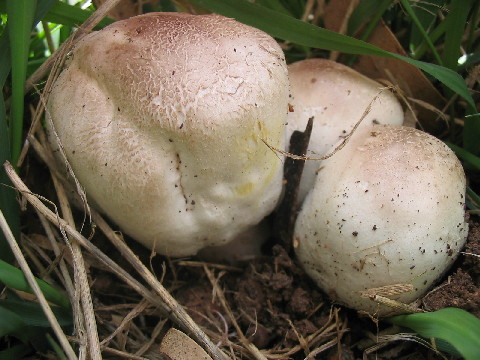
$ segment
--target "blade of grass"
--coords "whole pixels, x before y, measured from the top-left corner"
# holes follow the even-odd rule
[[[11,227],[13,232],[17,238],[20,234],[20,230],[19,207],[16,198],[16,192],[9,186],[11,183],[3,168],[0,172],[0,209],[5,212],[7,220]],[[0,97],[0,161],[4,162],[11,159],[10,129],[7,120],[5,104],[3,97]],[[0,37],[0,63],[0,88],[3,89],[5,81],[10,71],[10,66],[11,62],[8,38],[8,28],[6,28]],[[13,259],[13,255],[10,248],[7,243],[3,233],[0,233],[0,259],[10,263]]]
[[[21,270],[5,262],[0,260],[0,282],[11,288],[33,294],[33,292]],[[65,308],[69,308],[70,306],[69,300],[61,293],[43,280],[36,278],[37,283],[40,288],[48,301],[61,306]]]
[[[467,360],[475,360],[480,358],[480,319],[469,313],[461,309],[455,308],[445,308],[434,312],[395,316],[389,319],[391,323],[401,326],[411,328],[420,335],[426,338],[436,338],[441,339],[449,343]]]
[[[459,158],[463,160],[476,170],[480,170],[480,157],[479,157],[464,149],[454,144],[447,142],[446,143],[456,154]]]
[[[432,42],[436,41],[432,39],[431,32],[437,19],[439,11],[444,4],[442,0],[432,0],[428,2],[414,3],[412,5],[412,9],[415,13],[423,28],[427,31]],[[412,51],[415,51],[419,44],[423,42],[423,36],[419,30],[417,26],[412,26],[410,30],[410,46]]]
[[[239,0],[191,0],[191,2],[217,13],[234,18],[241,22],[258,28],[275,37],[302,45],[321,49],[338,51],[343,53],[369,55],[395,58],[409,63],[426,72],[466,99],[471,109],[475,109],[475,104],[467,88],[464,80],[460,75],[449,69],[434,64],[430,64],[389,52],[368,43],[312,25],[274,11],[257,4]]]
[[[282,13],[286,15],[293,16],[290,12],[281,2],[282,1],[274,0],[257,0],[257,3],[276,11]]]
[[[21,152],[23,127],[24,105],[24,84],[26,77],[26,73],[30,36],[36,5],[36,0],[7,0],[7,9],[12,65],[12,101],[10,123],[11,154],[12,162],[15,165]]]
[[[47,340],[52,348],[56,354],[58,359],[61,360],[67,360],[67,357],[60,346],[59,345],[53,338],[50,334],[47,333],[46,336]]]
[[[33,349],[27,345],[21,344],[20,345],[16,345],[6,349],[0,351],[0,360],[22,359],[27,355],[31,353],[32,353]]]
[[[365,28],[361,34],[360,39],[366,42],[370,36],[377,26],[381,19],[384,13],[391,5],[391,0],[384,0],[376,4],[376,12],[373,13],[371,17],[368,21]],[[352,66],[355,62],[358,56],[354,55],[350,57],[347,63],[348,66]]]
[[[16,199],[16,192],[8,186],[10,182],[4,171],[0,171],[0,208],[4,213],[8,223],[16,239],[20,234],[20,229],[19,208]],[[11,132],[9,124],[7,120],[7,114],[3,97],[0,100],[0,160],[2,164],[7,160],[11,161],[12,157],[11,150],[12,146],[10,136]],[[11,57],[8,24],[4,31],[0,37],[0,72],[0,88],[3,88],[6,80],[11,69]],[[0,259],[10,263],[13,259],[13,255],[10,248],[7,243],[3,233],[0,233]],[[56,0],[40,0],[37,7],[34,21],[35,25],[45,14]],[[0,5],[4,4],[4,11],[6,11],[6,1],[1,1]]]
[[[38,303],[30,301],[25,301],[18,298],[10,297],[6,299],[0,300],[0,308],[4,309],[20,314],[26,326],[50,328],[48,320],[43,312],[41,307]],[[53,307],[52,309],[59,323],[63,327],[71,327],[73,323],[71,311],[60,307]]]
[[[480,208],[480,196],[473,191],[470,187],[467,187],[467,192],[466,190],[467,196],[467,205],[470,210],[479,210]]]
[[[430,49],[435,59],[440,66],[443,66],[443,61],[436,49],[429,35],[423,27],[415,12],[412,8],[410,4],[409,0],[399,0],[402,6],[410,17],[416,27],[423,37],[426,43]]]
[[[348,35],[354,35],[367,20],[368,22],[367,26],[371,27],[370,23],[376,21],[371,19],[377,18],[379,13],[383,14],[383,12],[390,7],[394,0],[384,0],[380,2],[380,4],[378,0],[365,0],[360,2],[353,12],[349,19],[348,30]],[[379,18],[376,22],[378,23]]]
[[[466,29],[467,19],[475,0],[452,0],[450,7],[450,11],[447,17],[445,18],[446,28],[443,56],[443,62],[445,66],[453,70],[456,70],[458,66],[458,60],[460,56],[461,45],[462,43],[462,38]]]
[[[49,11],[42,20],[49,22],[71,26],[79,26],[92,15],[93,11],[81,9],[81,8],[56,0],[54,4]],[[104,27],[114,22],[114,20],[109,18],[104,18],[94,29],[99,29]]]
[[[480,136],[480,113],[476,113],[465,117],[464,123],[463,138],[463,146],[465,150],[475,155],[476,156],[480,156],[480,144],[479,140]]]
[[[21,337],[21,328],[25,328],[26,324],[23,320],[21,316],[14,312],[0,307],[0,337],[7,335],[19,333]],[[25,338],[21,340],[26,340]]]
[[[21,269],[22,269],[24,276],[29,285],[33,290],[41,307],[49,321],[50,325],[68,356],[69,360],[76,360],[77,357],[72,347],[59,324],[41,289],[19,247],[5,219],[1,210],[0,211],[0,228],[4,233],[7,240]]]

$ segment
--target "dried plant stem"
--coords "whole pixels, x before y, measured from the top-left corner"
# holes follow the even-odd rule
[[[219,298],[221,304],[231,321],[238,335],[239,339],[242,344],[250,353],[255,359],[260,360],[268,360],[255,345],[246,338],[237,322],[235,317],[227,303],[226,299],[223,292],[219,286],[213,274],[210,270],[207,265],[204,265],[203,268],[214,290],[215,295]]]
[[[207,336],[171,295],[158,280],[138,258],[128,246],[95,210],[91,210],[92,219],[107,237],[111,241],[124,257],[147,282],[161,298],[164,302],[166,306],[179,322],[182,327],[201,344],[202,344],[210,355],[216,359],[225,359],[225,355],[211,341]]]
[[[5,219],[2,211],[0,209],[0,226],[11,248],[13,253],[23,272],[29,285],[35,294],[49,322],[61,345],[69,360],[76,360],[77,357],[66,337],[50,307],[41,290],[35,279],[33,274],[20,249]]]
[[[75,323],[77,335],[82,337],[85,332],[83,320],[81,314],[81,308],[79,298],[76,294],[76,290],[63,256],[62,252],[59,247],[50,224],[42,213],[35,209],[51,245],[56,258],[59,259],[59,266],[63,279],[63,284],[69,297],[73,310],[74,323]],[[82,353],[86,351],[86,342],[83,338],[79,338],[79,353]]]
[[[99,345],[104,346],[108,345],[113,338],[122,331],[123,331],[126,326],[136,317],[140,314],[148,307],[149,303],[145,301],[142,301],[124,317],[120,324],[109,336],[102,340],[101,344]]]
[[[74,268],[75,283],[78,284],[78,293],[81,302],[83,318],[85,326],[87,341],[88,339],[87,345],[91,360],[100,360],[102,359],[98,334],[88,278],[84,260],[80,245],[75,240],[71,241],[67,236],[66,242],[70,241]],[[71,209],[64,188],[54,174],[52,174],[52,179],[56,190],[63,216],[71,227],[75,229],[75,224]]]
[[[207,336],[168,292],[140,262],[136,256],[128,247],[98,214],[92,211],[92,213],[98,226],[110,233],[105,235],[110,237],[114,237],[119,244],[122,253],[124,252],[129,256],[128,260],[133,261],[135,267],[154,290],[160,297],[150,292],[127,272],[112,260],[56,214],[46,207],[38,197],[31,193],[27,186],[21,180],[14,170],[11,164],[7,161],[4,165],[7,174],[14,185],[26,199],[31,204],[51,222],[69,235],[82,246],[90,252],[100,261],[108,267],[111,271],[144,297],[153,304],[157,305],[172,317],[174,321],[187,331],[208,351],[214,360],[223,360],[227,359],[226,355],[220,351],[218,347],[213,344]]]

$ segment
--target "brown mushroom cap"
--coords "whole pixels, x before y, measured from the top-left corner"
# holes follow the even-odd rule
[[[308,156],[314,158],[319,158],[327,154],[328,150],[351,131],[356,123],[361,119],[366,109],[371,105],[370,110],[361,123],[360,127],[376,124],[383,124],[402,125],[404,118],[404,112],[398,100],[389,90],[380,90],[385,87],[377,82],[364,76],[351,68],[342,64],[326,59],[308,59],[293,63],[288,66],[292,97],[291,102],[295,111],[288,113],[287,133],[290,137],[294,130],[304,131],[309,117],[314,117],[313,131],[310,140]],[[315,171],[321,167],[320,161],[306,161],[300,189],[299,200],[302,201],[315,182]]]
[[[357,130],[345,147],[323,163],[314,187],[307,197],[296,222],[295,235],[298,245],[295,253],[308,274],[328,293],[347,306],[381,315],[390,311],[369,299],[367,295],[375,294],[408,303],[422,296],[453,262],[465,242],[469,227],[464,218],[465,194],[465,177],[462,166],[454,154],[444,143],[430,135],[413,128],[384,125],[377,125]]]
[[[218,15],[195,16],[183,13],[150,13],[115,23],[84,38],[73,51],[70,61],[56,82],[48,103],[49,113],[73,170],[90,198],[127,233],[148,247],[170,256],[192,255],[205,246],[225,243],[259,221],[275,207],[281,190],[282,162],[261,140],[279,148],[284,148],[284,127],[288,103],[288,79],[283,53],[273,38],[259,30]]]

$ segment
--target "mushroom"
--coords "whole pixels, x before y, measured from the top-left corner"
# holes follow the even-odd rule
[[[371,104],[368,114],[363,119],[359,126],[368,126],[374,124],[383,124],[402,125],[404,118],[404,112],[397,98],[380,84],[373,80],[342,64],[326,59],[309,59],[293,63],[288,66],[292,97],[291,101],[294,111],[288,114],[287,132],[289,136],[295,130],[304,130],[309,118],[314,117],[313,131],[310,140],[308,156],[314,158],[319,158],[327,154],[328,150],[340,139],[344,138],[361,118],[363,114]],[[317,161],[306,161],[299,190],[299,202],[303,200],[307,193],[313,186],[317,169],[322,165]]]
[[[191,256],[204,247],[226,243],[262,220],[276,205],[282,189],[282,160],[262,142],[284,149],[286,115],[288,108],[288,75],[283,53],[274,39],[262,31],[218,15],[197,16],[183,13],[150,13],[114,23],[100,31],[88,35],[75,47],[65,68],[58,78],[48,101],[48,112],[51,117],[50,140],[56,147],[58,138],[70,165],[91,200],[125,232],[149,248],[168,256]]]
[[[461,164],[454,154],[444,143],[430,135],[416,129],[402,126],[376,125],[357,130],[345,147],[323,162],[314,187],[307,196],[296,222],[294,235],[295,253],[306,271],[326,293],[339,302],[349,307],[381,315],[392,310],[371,300],[376,296],[380,296],[405,303],[410,303],[421,297],[452,264],[466,240],[468,225],[464,219],[465,192],[466,188],[465,177]]]

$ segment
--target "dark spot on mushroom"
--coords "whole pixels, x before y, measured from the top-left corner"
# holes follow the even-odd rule
[[[358,234],[357,230],[356,232],[355,230],[353,233],[352,231],[352,235],[356,237]]]
[[[182,129],[184,125],[184,123],[182,123],[179,127],[179,129]]]
[[[410,266],[410,270],[414,269],[415,267],[415,265],[411,265],[413,266]]]
[[[373,231],[377,230],[377,226],[375,224],[372,228]]]

